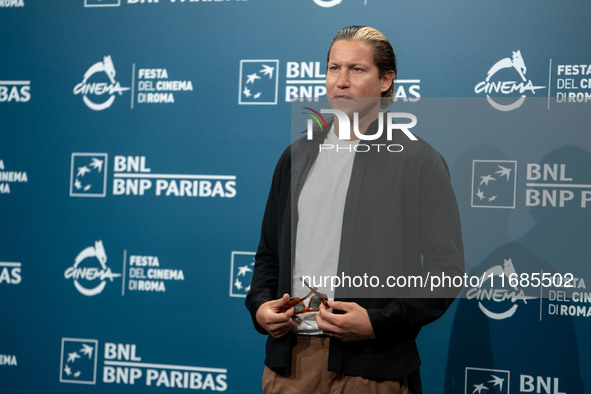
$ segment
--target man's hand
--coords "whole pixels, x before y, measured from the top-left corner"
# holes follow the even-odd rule
[[[263,327],[269,334],[275,338],[279,338],[290,332],[292,330],[293,322],[291,318],[294,312],[294,307],[284,312],[281,311],[283,307],[288,304],[289,298],[289,294],[285,293],[281,299],[268,301],[259,307],[256,314],[256,319],[259,325]]]
[[[329,306],[335,310],[340,310],[346,312],[343,314],[336,314],[329,312],[326,306],[322,304],[316,318],[319,328],[326,334],[345,342],[376,338],[366,309],[353,302],[328,301]]]

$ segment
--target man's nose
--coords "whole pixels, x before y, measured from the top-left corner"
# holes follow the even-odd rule
[[[341,88],[346,88],[350,87],[350,80],[349,75],[347,71],[342,71],[341,73],[340,71],[337,81],[337,87],[343,89]]]

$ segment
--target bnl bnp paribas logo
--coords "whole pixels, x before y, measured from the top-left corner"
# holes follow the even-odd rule
[[[233,251],[231,255],[230,291],[230,297],[245,297],[249,291],[255,264],[255,252]]]
[[[122,87],[120,83],[115,79],[116,71],[111,56],[107,55],[100,61],[93,64],[85,73],[81,82],[75,85],[73,91],[74,95],[81,95],[83,101],[88,108],[97,111],[102,111],[112,106],[116,98],[121,96],[131,88],[127,87]]]
[[[510,371],[506,370],[489,369],[466,367],[465,372],[465,389],[464,394],[509,394],[509,387]]]
[[[102,240],[96,240],[93,246],[88,246],[78,253],[74,260],[74,264],[66,269],[64,274],[65,279],[72,280],[76,289],[83,295],[88,296],[94,296],[100,294],[108,283],[112,283],[115,278],[121,277],[121,273],[113,273],[107,263],[108,258]]]
[[[237,175],[225,175],[162,173],[155,173],[147,165],[149,159],[145,156],[114,155],[112,162],[112,181],[111,196],[145,196],[149,194],[158,197],[234,198],[237,194],[236,183]],[[76,152],[71,155],[70,186],[69,197],[107,197],[107,169],[108,153],[92,153]]]
[[[474,160],[472,171],[471,207],[480,208],[515,208],[516,192],[516,178],[517,162],[509,160]]]
[[[239,96],[238,101],[239,105],[276,105],[281,100],[287,104],[297,99],[316,102],[321,97],[326,96],[326,63],[319,61],[287,61],[281,68],[279,59],[244,59],[240,61],[239,82]],[[395,85],[394,102],[416,102],[420,100],[420,79],[397,79]],[[283,76],[280,83],[279,78],[280,74]]]
[[[525,172],[525,176],[521,175],[525,180],[525,207],[569,208],[586,208],[591,205],[591,184],[577,182],[571,175],[566,162],[560,163],[527,163],[521,173]],[[472,173],[471,208],[507,208],[511,209],[516,207],[516,179],[517,161],[509,160],[473,160]],[[519,185],[524,185],[522,180]]]
[[[63,338],[61,348],[60,378],[60,382],[65,383],[90,384],[95,384],[96,382],[98,340],[88,339]]]
[[[105,342],[100,347],[98,339],[62,338],[60,369],[60,383],[69,383],[93,385],[103,384],[129,386],[138,386],[139,392],[145,392],[144,387],[150,391],[154,388],[173,388],[194,390],[223,392],[228,389],[228,370],[224,368],[168,364],[153,362],[145,362],[136,344]],[[99,392],[108,392],[113,390],[103,390]],[[102,356],[98,359],[99,351]]]
[[[103,153],[77,153],[72,155],[71,160],[70,196],[83,197],[106,197],[107,173],[107,154]]]
[[[474,91],[478,94],[484,94],[492,107],[500,111],[510,111],[519,108],[525,100],[527,94],[535,95],[537,90],[545,88],[547,86],[535,86],[531,80],[525,77],[527,69],[520,50],[512,51],[512,56],[504,58],[496,62],[488,71],[485,79],[475,85]]]
[[[565,386],[560,386],[561,378],[554,376],[538,376],[520,373],[514,371],[514,378],[511,382],[511,373],[509,370],[481,368],[477,367],[465,367],[465,387],[464,394],[510,394],[510,392],[548,394],[562,394],[571,393],[571,391],[565,390]],[[510,390],[512,385],[513,391]]]
[[[277,104],[278,84],[279,60],[240,60],[240,67],[239,104],[244,105],[272,105]]]

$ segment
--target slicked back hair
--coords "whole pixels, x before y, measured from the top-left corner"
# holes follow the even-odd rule
[[[370,45],[373,50],[373,60],[378,69],[380,79],[387,71],[392,70],[397,75],[396,57],[394,51],[390,42],[381,32],[376,29],[371,27],[354,25],[343,28],[335,35],[328,51],[327,58],[327,64],[330,58],[330,52],[334,43],[339,40],[364,42]],[[389,89],[382,93],[382,98],[381,107],[385,108],[393,102],[394,96],[394,79]]]

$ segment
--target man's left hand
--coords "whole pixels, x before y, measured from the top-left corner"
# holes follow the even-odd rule
[[[356,303],[352,302],[328,301],[329,307],[335,310],[345,311],[344,315],[331,313],[325,305],[321,303],[319,312],[316,317],[318,326],[325,334],[345,342],[376,338],[366,309]]]

